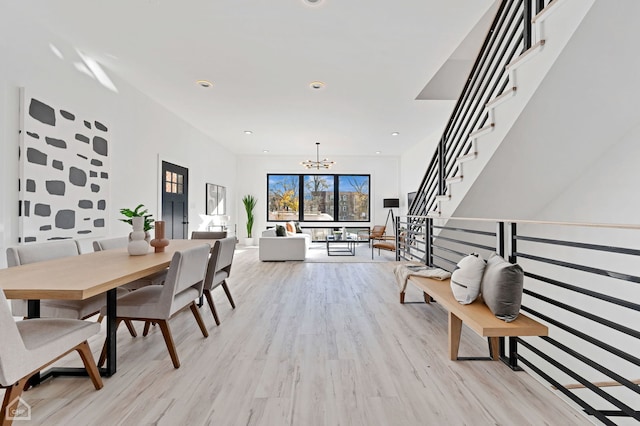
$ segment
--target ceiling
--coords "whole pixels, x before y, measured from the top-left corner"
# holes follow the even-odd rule
[[[407,0],[393,4],[387,0],[322,0],[313,5],[304,0],[182,0],[115,0],[99,2],[78,0],[30,0],[12,5],[97,62],[115,83],[124,80],[208,135],[213,140],[240,155],[286,155],[315,156],[315,142],[321,142],[320,156],[375,154],[398,155],[442,127],[454,105],[453,100],[416,100],[422,90],[448,59],[463,60],[458,48],[495,0]],[[213,87],[205,89],[195,83],[201,79],[212,81]],[[326,85],[320,90],[311,89],[309,84],[317,79]],[[481,46],[475,31],[470,44]]]

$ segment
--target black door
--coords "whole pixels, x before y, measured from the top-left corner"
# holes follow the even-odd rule
[[[166,223],[165,227],[166,238],[173,239],[186,239],[188,230],[188,169],[174,164],[162,161],[162,218]]]

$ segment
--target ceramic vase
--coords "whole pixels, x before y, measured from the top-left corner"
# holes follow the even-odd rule
[[[130,235],[130,241],[128,245],[128,253],[131,255],[144,255],[148,253],[149,249],[149,243],[145,240],[144,221],[144,217],[132,217],[132,223],[133,231]]]
[[[165,251],[165,247],[169,244],[169,240],[165,238],[165,221],[155,221],[155,237],[150,243],[151,246],[154,247],[156,253],[160,253]]]

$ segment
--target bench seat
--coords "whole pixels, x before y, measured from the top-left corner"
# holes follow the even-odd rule
[[[461,305],[454,297],[450,287],[450,280],[437,280],[425,277],[411,276],[408,281],[424,292],[424,299],[428,304],[431,297],[449,312],[449,330],[448,334],[449,342],[449,355],[451,360],[458,360],[458,352],[461,334],[461,329],[463,323],[481,336],[489,339],[491,357],[494,361],[499,359],[499,337],[516,336],[548,336],[548,327],[521,313],[513,322],[506,322],[497,318],[480,298],[469,305]]]

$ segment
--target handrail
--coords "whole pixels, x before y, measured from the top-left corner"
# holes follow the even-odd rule
[[[509,78],[507,67],[518,56],[531,48],[532,38],[532,19],[539,17],[546,5],[550,4],[550,0],[502,0],[472,68],[428,166],[412,204],[408,210],[409,214],[426,215],[435,205],[437,196],[445,196],[447,191],[446,180],[456,175],[459,168],[456,158],[469,154],[472,149],[472,133],[485,126],[489,117],[486,104],[505,94],[514,90]]]
[[[603,223],[577,222],[551,221],[538,220],[520,219],[492,218],[455,217],[455,216],[448,217],[442,216],[432,218],[435,220],[458,220],[484,222],[502,222],[507,223],[530,224],[552,225],[569,226],[591,227],[600,228],[623,229],[636,230],[640,230],[640,224],[625,224]],[[406,215],[403,217],[414,218],[421,218],[426,219],[428,216],[412,215]]]

